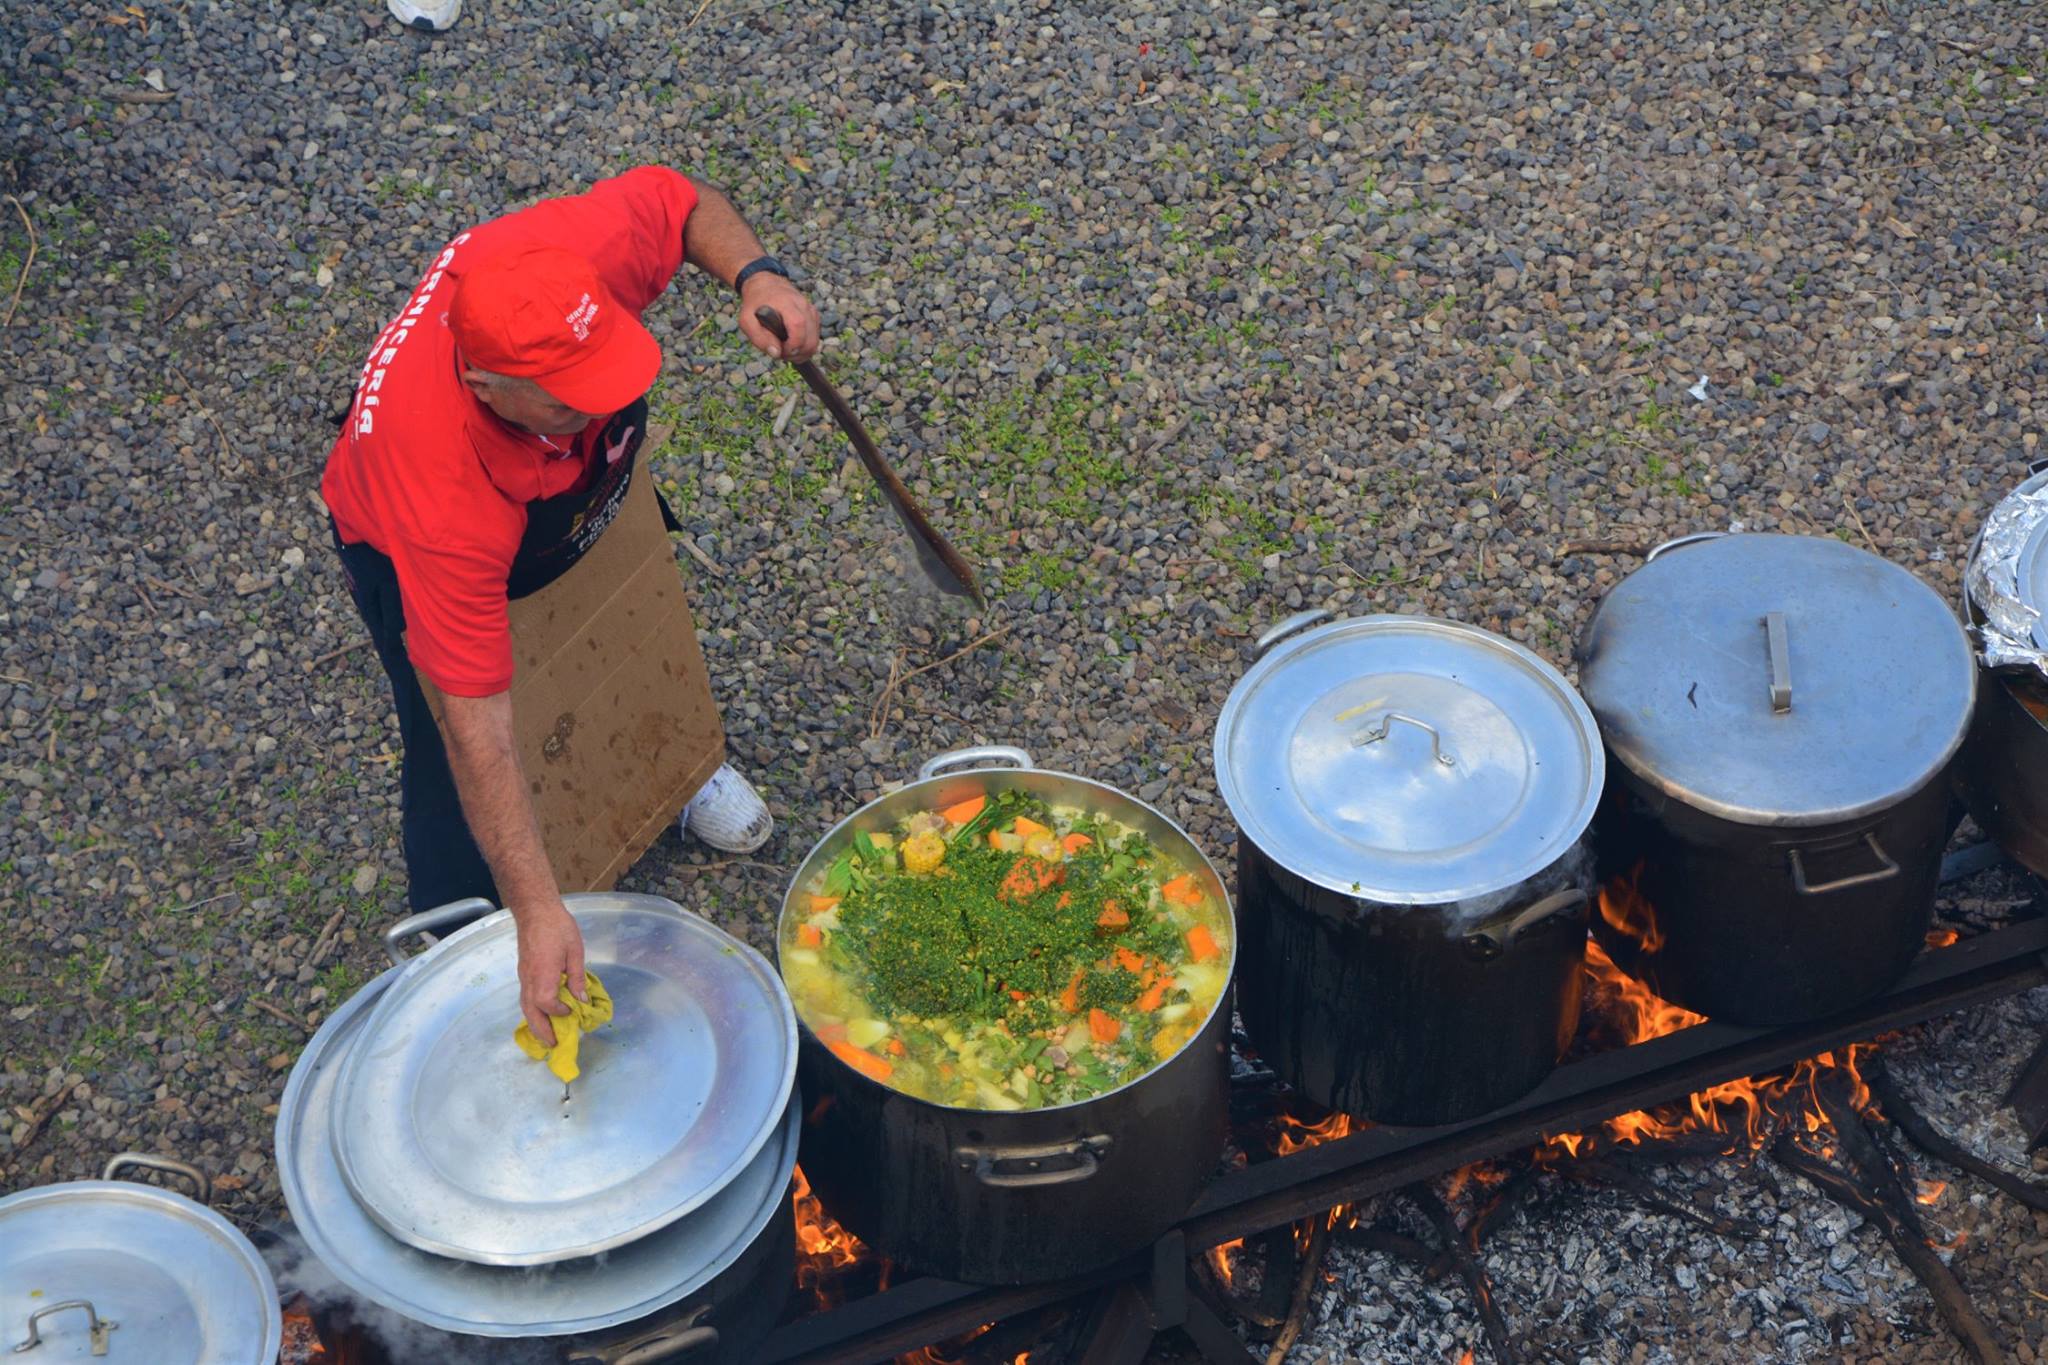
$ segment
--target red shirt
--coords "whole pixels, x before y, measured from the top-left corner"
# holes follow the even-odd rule
[[[593,476],[603,419],[573,437],[541,437],[504,424],[464,384],[446,313],[462,273],[501,248],[548,244],[576,251],[591,263],[620,306],[638,316],[667,286],[683,263],[683,227],[697,200],[696,189],[680,172],[645,166],[598,183],[585,194],[545,201],[474,228],[451,241],[368,354],[346,427],[330,451],[320,489],[344,543],[367,542],[393,561],[400,587],[409,656],[444,693],[476,698],[509,688],[514,673],[505,584],[527,523],[526,503],[567,492]]]

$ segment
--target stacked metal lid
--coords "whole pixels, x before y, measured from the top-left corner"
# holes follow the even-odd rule
[[[582,1038],[580,1077],[569,1088],[512,1044],[518,1013],[515,927],[508,912],[494,911],[371,982],[323,1025],[292,1071],[275,1134],[281,1183],[295,1222],[319,1260],[353,1291],[424,1324],[478,1336],[540,1336],[589,1332],[644,1317],[680,1300],[741,1257],[783,1202],[796,1151],[795,1016],[778,976],[760,954],[670,902],[648,896],[608,894],[564,897],[584,936],[587,961],[613,995],[614,1021]],[[391,941],[446,919],[487,905],[437,911],[394,928]]]

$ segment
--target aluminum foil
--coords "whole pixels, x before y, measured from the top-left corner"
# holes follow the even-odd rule
[[[1988,517],[1966,573],[1966,586],[1971,604],[1980,618],[1975,627],[1982,659],[1988,667],[2032,669],[2048,679],[2048,653],[2035,641],[2045,603],[2030,601],[2030,589],[2019,581],[2019,565],[2024,550],[2048,518],[2048,480],[2031,480],[2001,501]]]

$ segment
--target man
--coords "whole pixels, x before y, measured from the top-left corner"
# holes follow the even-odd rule
[[[582,938],[556,886],[514,744],[508,599],[536,591],[568,569],[608,525],[623,498],[646,424],[644,396],[660,369],[660,348],[638,318],[686,262],[738,290],[740,328],[757,348],[776,359],[808,360],[818,349],[819,316],[721,192],[666,168],[642,166],[578,195],[544,202],[464,232],[451,241],[371,350],[321,484],[348,584],[391,683],[403,741],[402,820],[410,903],[416,910],[478,894],[510,908],[516,922],[522,1011],[534,1034],[551,1047],[562,982],[584,999]],[[684,810],[683,828],[728,851],[751,851],[769,836],[769,815],[751,786],[728,764]],[[442,692],[445,739],[427,706],[414,666]],[[787,345],[770,335],[754,315],[766,305],[786,320]]]

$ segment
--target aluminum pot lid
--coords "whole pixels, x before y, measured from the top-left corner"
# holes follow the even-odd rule
[[[584,935],[586,962],[601,976],[616,1005],[612,1023],[583,1037],[580,1077],[570,1089],[516,1047],[511,1036],[519,1018],[514,921],[502,909],[461,930],[406,964],[376,1006],[345,1066],[330,1127],[343,1179],[370,1217],[400,1241],[435,1254],[492,1265],[537,1265],[592,1255],[647,1236],[705,1204],[754,1159],[778,1130],[795,1080],[796,1028],[792,1004],[774,969],[751,948],[667,900],[645,895],[580,894],[563,897]]]
[[[553,1336],[597,1331],[655,1314],[704,1287],[742,1256],[785,1202],[799,1141],[800,1107],[793,1095],[776,1135],[744,1170],[699,1209],[653,1234],[605,1254],[538,1268],[488,1266],[435,1256],[405,1245],[382,1230],[354,1201],[343,1182],[330,1139],[332,1109],[342,1064],[360,1037],[372,1007],[399,973],[394,968],[363,987],[323,1024],[294,1066],[282,1097],[275,1134],[278,1171],[286,1204],[309,1252],[349,1290],[402,1316],[447,1331],[487,1337]]]
[[[2048,676],[2048,460],[2035,464],[2033,473],[1992,508],[1973,542],[1964,575],[1966,608],[1986,666],[2001,669],[2030,669]]]
[[[1880,812],[1921,788],[1943,770],[1963,741],[1975,699],[1976,671],[1972,650],[1958,619],[1935,592],[1903,568],[1833,538],[1744,533],[1675,544],[1619,584],[1599,607],[1584,644],[1581,683],[1608,745],[1633,775],[1673,799],[1733,822],[1763,826],[1818,826]]]
[[[1218,786],[1242,833],[1288,871],[1322,886],[1373,901],[1404,904],[1453,902],[1514,886],[1565,855],[1591,820],[1602,788],[1604,760],[1593,716],[1558,671],[1522,646],[1475,627],[1429,618],[1383,615],[1337,621],[1285,640],[1266,653],[1234,687],[1219,716],[1214,749]]]
[[[273,1278],[249,1240],[218,1214],[174,1192],[111,1178],[35,1188],[0,1199],[0,1359],[35,1363],[95,1360],[115,1365],[272,1365],[282,1346],[282,1319]],[[33,1331],[40,1345],[22,1352]],[[95,1351],[95,1325],[104,1349]],[[109,1173],[129,1159],[117,1158]]]

